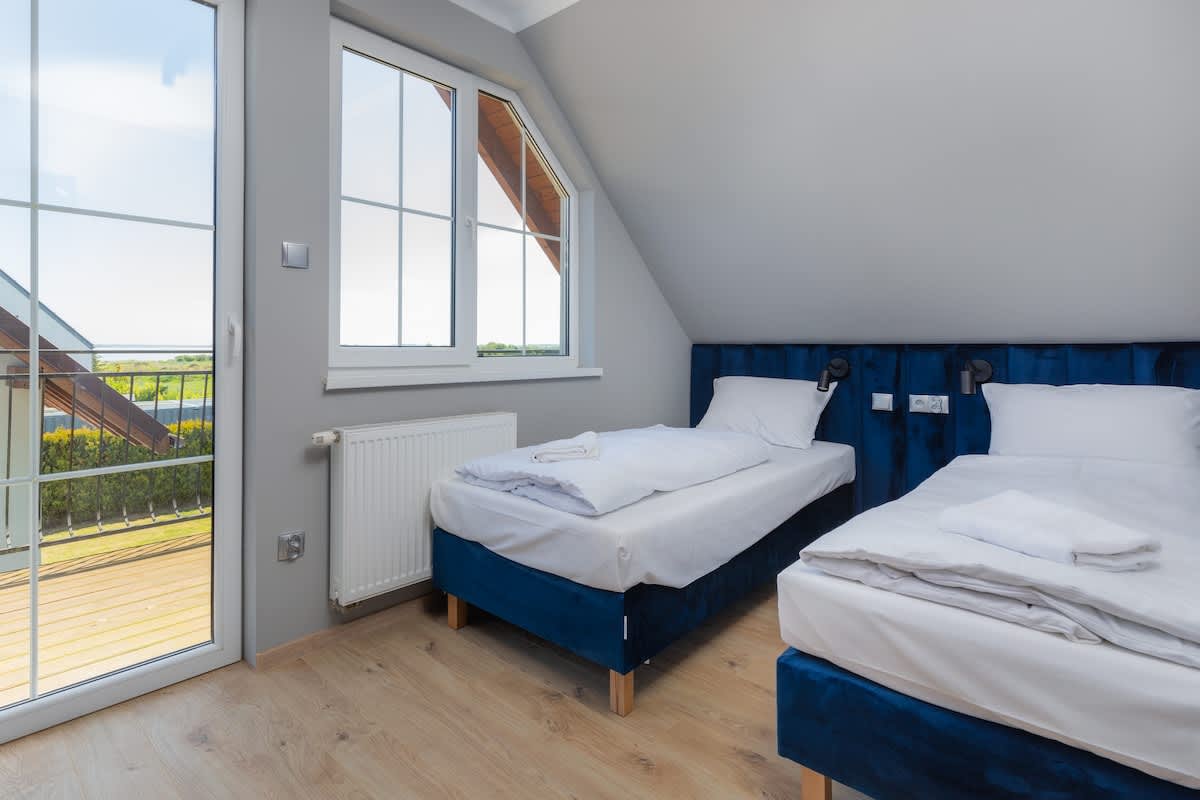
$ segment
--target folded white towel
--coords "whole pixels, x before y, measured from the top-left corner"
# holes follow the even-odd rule
[[[940,517],[939,527],[944,530],[1031,556],[1058,562],[1115,571],[1142,570],[1156,563],[1160,544],[1155,538],[1083,510],[1049,501],[1021,491],[1009,490],[973,503],[945,508]]]
[[[551,463],[569,460],[592,458],[596,458],[599,454],[598,436],[595,432],[589,431],[568,439],[552,441],[535,447],[532,451],[530,456],[531,460],[540,463]]]

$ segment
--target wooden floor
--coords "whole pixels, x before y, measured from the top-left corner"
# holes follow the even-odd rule
[[[39,571],[39,691],[50,691],[206,641],[210,638],[211,537],[206,533],[48,566]],[[30,601],[28,569],[0,574],[0,706],[26,698],[29,690]]]
[[[457,633],[446,628],[444,599],[427,597],[351,623],[297,659],[258,673],[241,663],[0,747],[0,798],[279,798],[289,800],[317,798],[797,798],[800,767],[775,755],[774,660],[783,647],[778,637],[773,593],[763,593],[674,646],[637,674],[637,708],[624,719],[608,712],[608,672],[548,646],[495,619],[473,613],[471,625]],[[835,798],[860,797],[839,787]]]

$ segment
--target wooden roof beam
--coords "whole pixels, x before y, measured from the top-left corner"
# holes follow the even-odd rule
[[[44,376],[43,403],[64,413],[75,415],[113,435],[149,449],[161,456],[172,449],[173,437],[169,429],[148,413],[108,385],[101,376],[91,372],[69,355],[60,351],[44,337],[39,337],[40,347],[39,369]],[[5,309],[0,308],[0,347],[10,351],[25,364],[29,363],[29,330],[27,325]]]

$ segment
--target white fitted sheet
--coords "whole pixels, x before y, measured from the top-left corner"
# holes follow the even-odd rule
[[[888,687],[933,704],[1054,739],[1191,788],[1200,788],[1200,671],[1106,644],[1083,644],[968,611],[873,588],[827,575],[799,562],[779,575],[780,634],[789,645],[827,660]],[[959,469],[951,475],[964,498],[1024,484],[1034,473],[1050,483],[1061,471],[1079,472],[1065,460],[974,457],[988,460],[969,473]],[[939,496],[951,484],[936,477],[898,503],[896,522],[920,507],[951,503],[957,490]],[[877,524],[886,524],[890,510],[885,506],[873,512]],[[1143,514],[1157,515],[1149,503],[1141,506]]]
[[[732,559],[810,503],[855,479],[854,448],[836,443],[816,442],[807,450],[771,447],[769,461],[710,482],[671,492],[658,493],[626,507],[598,516],[586,517],[554,509],[532,500],[469,484],[457,478],[436,482],[430,495],[434,521],[441,529],[478,543],[511,560],[591,587],[622,592],[642,582],[681,588]]]

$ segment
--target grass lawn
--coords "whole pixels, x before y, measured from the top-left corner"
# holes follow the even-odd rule
[[[139,546],[164,542],[190,535],[212,532],[212,517],[199,517],[194,510],[185,513],[176,521],[151,528],[123,533],[115,533],[105,536],[46,547],[48,543],[61,541],[98,532],[96,526],[77,527],[72,538],[66,531],[45,535],[40,552],[42,565],[48,565]],[[122,522],[105,524],[105,532],[117,531],[125,526]],[[130,520],[132,526],[153,522],[150,517]],[[160,520],[172,518],[173,513],[159,515]]]
[[[178,399],[182,386],[184,399],[197,399],[207,396],[211,399],[213,390],[213,382],[210,375],[207,381],[201,373],[194,376],[171,375],[165,376],[141,375],[137,377],[107,377],[106,381],[110,387],[122,394],[130,393],[130,381],[133,381],[132,393],[135,400],[154,400],[156,389],[160,400]],[[99,374],[129,372],[139,373],[178,372],[208,373],[213,371],[213,359],[207,355],[181,355],[172,359],[152,360],[124,360],[110,361],[97,356],[94,371]]]

